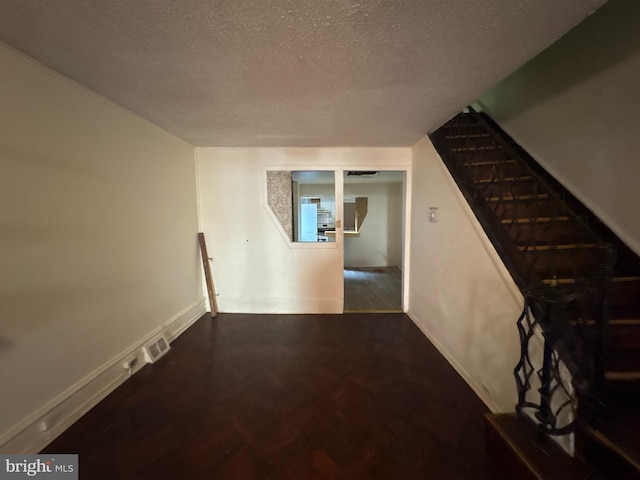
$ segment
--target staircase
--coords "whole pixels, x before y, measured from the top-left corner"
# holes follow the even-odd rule
[[[521,427],[525,431],[511,436],[528,439],[532,433],[548,459],[552,447],[544,438],[576,432],[578,445],[576,456],[585,458],[588,473],[575,478],[640,478],[640,258],[629,249],[598,219],[537,163],[488,117],[469,108],[431,134],[430,138],[525,298],[522,314],[517,324],[521,342],[521,357],[514,371],[519,399],[516,409],[519,422],[502,415],[487,421],[489,445],[497,439],[517,448],[517,442],[505,439],[506,433]],[[544,342],[541,355],[532,354],[532,342]],[[569,457],[561,453],[551,463],[562,464]],[[536,472],[531,478],[555,478],[552,474]],[[504,452],[510,449],[495,447],[492,451]],[[570,380],[561,372],[565,369],[570,373]],[[515,457],[526,458],[522,450]],[[528,459],[527,468],[536,462]]]

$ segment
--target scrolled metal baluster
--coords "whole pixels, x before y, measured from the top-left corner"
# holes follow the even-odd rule
[[[537,422],[536,427],[542,432],[552,435],[564,435],[576,429],[578,419],[575,413],[578,398],[566,386],[560,370],[561,356],[555,349],[562,348],[557,336],[553,332],[554,328],[549,325],[555,317],[557,319],[568,305],[584,296],[584,292],[578,291],[566,292],[554,287],[540,287],[529,290],[525,298],[524,309],[517,322],[521,346],[521,357],[514,370],[519,399],[516,408],[518,415],[526,421],[533,422],[534,417]],[[529,350],[529,344],[538,325],[544,333],[544,350],[542,364],[539,370],[535,371]],[[541,385],[538,391],[540,395],[540,403],[527,400],[527,395],[531,388],[531,378],[534,372],[538,375]],[[574,412],[572,420],[564,425],[558,425],[558,420],[568,407]],[[553,403],[561,394],[563,399],[557,408],[553,409]],[[543,317],[542,322],[535,317],[533,310],[535,305],[538,315]],[[527,415],[528,410],[533,412],[533,416]]]

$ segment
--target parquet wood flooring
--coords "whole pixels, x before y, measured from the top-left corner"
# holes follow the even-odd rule
[[[310,315],[264,315],[220,314],[213,319],[203,317],[172,344],[172,350],[156,364],[146,366],[47,447],[46,453],[79,453],[81,478],[94,479],[443,479],[488,479],[501,478],[485,450],[483,427],[485,406],[405,314],[380,314]]]

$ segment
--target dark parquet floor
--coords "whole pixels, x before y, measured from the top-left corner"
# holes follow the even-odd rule
[[[262,315],[220,314],[215,320],[203,317],[172,344],[172,350],[156,364],[146,366],[48,446],[45,453],[79,453],[81,479],[429,479],[492,479],[501,478],[485,451],[483,429],[484,405],[404,313],[397,313],[379,314],[312,315]]]

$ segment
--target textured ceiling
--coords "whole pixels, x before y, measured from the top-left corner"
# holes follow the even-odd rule
[[[226,0],[0,0],[0,40],[23,52],[193,144],[203,146],[408,146],[442,123],[493,84],[532,57],[605,2],[601,0],[278,0],[266,1]]]

